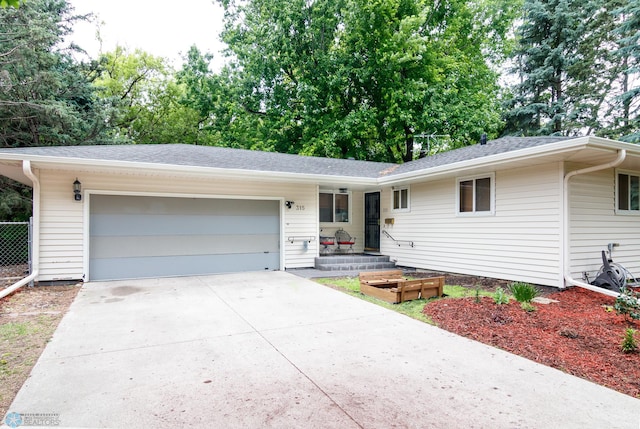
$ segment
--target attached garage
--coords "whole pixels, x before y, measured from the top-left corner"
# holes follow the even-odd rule
[[[91,194],[90,198],[89,219],[90,240],[89,249],[89,280],[106,280],[212,274],[216,273],[280,269],[280,202],[276,200],[193,198]]]

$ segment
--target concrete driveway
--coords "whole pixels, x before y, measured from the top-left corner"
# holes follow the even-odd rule
[[[285,272],[266,272],[200,277],[88,283],[82,289],[9,411],[23,415],[54,414],[62,427],[127,428],[405,428],[638,428],[640,423],[640,401],[505,352],[460,337]]]

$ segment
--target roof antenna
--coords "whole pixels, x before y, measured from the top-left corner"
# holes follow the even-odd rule
[[[486,145],[487,141],[487,134],[485,133],[481,134],[480,145]]]

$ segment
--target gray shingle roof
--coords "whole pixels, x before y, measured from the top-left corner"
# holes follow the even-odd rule
[[[326,158],[218,147],[176,144],[158,145],[114,145],[39,147],[7,149],[0,149],[0,155],[7,153],[53,157],[145,163],[155,164],[234,169],[257,171],[309,174],[336,176],[377,178],[381,168],[387,168],[395,164],[351,160]]]
[[[518,150],[525,149],[562,141],[570,140],[570,138],[564,137],[505,137],[490,141],[483,145],[478,144],[434,155],[403,164],[393,170],[391,175],[405,173],[432,168],[485,157]]]
[[[50,157],[108,161],[114,161],[200,167],[238,169],[242,170],[370,178],[385,177],[437,167],[523,149],[569,140],[567,137],[505,137],[489,142],[485,145],[474,145],[446,152],[403,164],[380,163],[376,162],[325,158],[217,147],[176,144],[160,145],[114,145],[92,146],[67,146],[0,149],[0,158],[3,153]]]

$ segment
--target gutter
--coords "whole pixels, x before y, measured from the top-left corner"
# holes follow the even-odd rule
[[[619,166],[626,159],[626,149],[621,149],[617,151],[618,155],[616,159],[607,163],[569,172],[565,175],[563,183],[563,212],[564,218],[562,232],[562,242],[564,254],[563,259],[563,269],[565,285],[577,286],[586,289],[614,297],[618,297],[620,293],[592,285],[575,279],[571,276],[569,263],[570,259],[569,238],[568,226],[570,222],[569,205],[569,183],[571,178],[577,175],[585,174]]]
[[[32,243],[33,250],[32,253],[32,263],[33,271],[29,276],[6,288],[0,291],[0,299],[5,297],[21,288],[23,286],[35,280],[39,275],[39,252],[40,208],[40,183],[38,179],[31,169],[31,162],[28,160],[23,160],[22,168],[24,175],[32,181],[33,197],[33,220]]]

